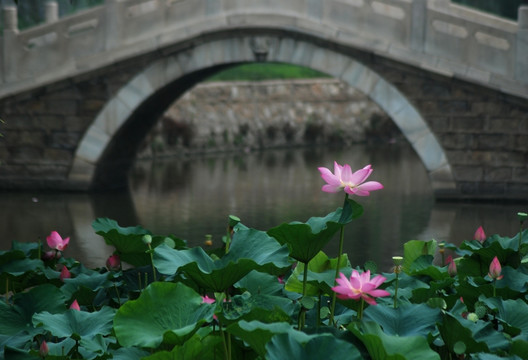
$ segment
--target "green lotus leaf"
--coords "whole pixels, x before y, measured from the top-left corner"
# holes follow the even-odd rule
[[[437,243],[435,239],[429,241],[413,240],[408,241],[404,245],[404,253],[403,268],[406,273],[412,275],[412,271],[413,263],[420,257],[429,255],[434,256],[435,254]]]
[[[351,324],[347,327],[364,344],[373,360],[391,359],[392,360],[421,360],[425,359],[436,360],[440,360],[439,354],[430,348],[426,338],[422,336],[407,336],[389,335],[384,333],[378,324],[364,320],[359,328],[356,322]]]
[[[52,314],[48,312],[41,312],[33,316],[33,323],[36,327],[40,326],[59,338],[65,337],[69,337],[73,335],[80,337],[81,339],[85,337],[94,337],[99,334],[106,335],[110,334],[112,329],[112,321],[116,310],[109,307],[104,307],[96,312],[90,312],[68,309],[64,313],[56,314]]]
[[[287,333],[291,331],[298,340],[306,342],[313,337],[293,329],[293,326],[286,322],[276,322],[269,324],[258,321],[249,321],[242,320],[228,326],[227,331],[232,334],[240,338],[245,342],[261,356],[264,358],[266,353],[266,345],[275,334]]]
[[[509,342],[502,332],[495,330],[492,323],[479,320],[475,322],[465,319],[459,316],[455,316],[449,313],[445,313],[442,322],[437,325],[443,340],[450,351],[454,351],[457,342],[462,342],[466,345],[466,354],[474,353],[495,351],[498,349],[505,349],[509,347]]]
[[[259,294],[276,295],[281,296],[284,285],[281,284],[277,276],[272,275],[260,272],[253,270],[236,283],[234,285],[236,288],[243,289],[247,291],[252,294]]]
[[[528,304],[521,299],[511,300],[505,300],[498,298],[486,298],[482,297],[478,299],[482,301],[492,309],[496,309],[498,311],[497,318],[507,324],[507,326],[521,330],[524,336],[528,337]]]
[[[288,322],[296,309],[298,312],[298,306],[291,300],[284,297],[271,295],[257,294],[252,295],[248,293],[243,293],[245,294],[233,296],[230,301],[221,303],[222,311],[218,316],[222,323],[229,324],[235,321],[244,320],[248,321],[257,320],[265,323],[274,322]]]
[[[330,334],[322,334],[314,336],[307,341],[303,343],[299,341],[293,336],[291,332],[279,334],[272,337],[271,341],[266,346],[267,355],[266,359],[274,360],[293,359],[313,360],[326,359],[342,359],[361,360],[363,357],[359,350],[352,344],[346,341],[341,340]]]
[[[337,263],[337,258],[329,258],[324,252],[320,251],[316,256],[312,258],[308,264],[308,283],[306,289],[306,295],[313,296],[321,294],[319,293],[327,294],[331,292],[331,287],[333,287],[335,282],[335,275]],[[287,291],[296,292],[302,294],[302,281],[304,269],[304,263],[299,263],[295,268],[291,276],[287,280],[285,288]],[[340,263],[340,268],[344,269],[350,267],[350,263],[346,254],[342,255]],[[347,270],[350,275],[349,268]]]
[[[202,297],[190,288],[180,283],[167,283],[155,282],[144,289],[137,300],[130,300],[120,307],[114,319],[114,328],[117,339],[122,346],[129,347],[133,346],[155,348],[163,342],[174,344],[180,344],[193,335],[204,322],[212,321],[215,305],[203,303]]]
[[[300,262],[307,263],[320,252],[340,228],[359,216],[363,213],[363,209],[361,205],[351,199],[347,199],[343,208],[340,208],[324,217],[311,217],[306,223],[296,222],[284,223],[278,226],[268,230],[268,234],[276,239],[279,243],[287,245],[290,251],[290,256]]]
[[[49,284],[44,284],[36,287],[24,293],[16,294],[13,299],[14,304],[10,305],[3,301],[0,302],[0,334],[10,336],[22,332],[30,334],[35,334],[42,331],[31,326],[33,314],[46,310],[50,311],[54,313],[65,311],[64,301],[64,297],[59,289]]]
[[[128,263],[135,266],[151,265],[150,255],[145,252],[149,249],[142,240],[144,235],[152,235],[150,231],[140,226],[130,227],[122,227],[114,220],[106,218],[98,218],[91,224],[97,235],[102,236],[108,245],[113,245],[120,257],[121,261]],[[166,236],[157,236],[152,236],[151,248],[154,248],[165,242]],[[184,241],[175,237],[169,236],[175,243],[179,249],[185,245]]]
[[[364,319],[373,321],[379,324],[387,335],[397,335],[402,337],[409,336],[425,336],[434,331],[436,324],[441,318],[441,314],[440,310],[431,308],[425,304],[420,304],[402,303],[396,308],[382,305],[374,306],[369,306],[364,312]]]
[[[115,350],[111,349],[109,352],[112,356],[112,360],[138,360],[146,358],[150,354],[146,351],[135,347],[121,347]]]
[[[282,247],[264,232],[253,229],[242,229],[235,232],[232,241],[229,252],[220,259],[214,260],[200,247],[184,250],[174,250],[164,245],[157,247],[154,252],[154,264],[161,273],[171,275],[182,271],[202,288],[218,292],[223,292],[253,270],[261,271],[277,275],[284,272],[291,265],[288,259],[288,251],[286,247]]]
[[[208,336],[204,338],[195,333],[191,338],[187,340],[184,344],[175,346],[171,351],[159,351],[149,356],[141,358],[144,360],[178,360],[182,359],[189,360],[214,359],[223,359],[225,355],[222,348],[222,340],[220,336]]]

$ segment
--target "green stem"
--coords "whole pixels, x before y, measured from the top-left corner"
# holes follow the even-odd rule
[[[520,253],[521,248],[522,238],[522,231],[523,223],[521,220],[520,224],[519,237],[519,241],[518,250]]]
[[[308,268],[308,263],[302,263],[304,264],[303,277],[303,285],[302,296],[303,300],[306,295],[307,280]],[[301,303],[301,308],[298,321],[298,330],[302,330],[305,324],[305,310],[302,304]]]
[[[225,336],[225,333],[224,333],[222,324],[219,321],[219,327],[222,339],[225,356],[225,359],[228,360],[230,359],[228,348]]]
[[[322,296],[320,291],[319,290],[318,299],[318,307],[317,318],[316,327],[318,328],[320,326],[321,322],[321,304]]]
[[[119,307],[121,306],[120,297],[120,295],[117,287],[115,283],[115,281],[113,285],[116,292],[118,301]]]
[[[358,320],[362,320],[363,311],[364,307],[364,300],[365,299],[361,298],[360,309],[359,307],[358,316]]]
[[[153,258],[153,251],[150,243],[148,243],[149,251],[151,262],[152,269],[153,273],[153,281],[156,282],[157,280],[156,270],[154,265]]]
[[[336,267],[335,275],[334,279],[335,279],[339,278],[339,273],[341,262],[341,258],[343,250],[344,238],[344,225],[342,225],[340,231],[339,248]],[[336,291],[332,292],[332,299],[330,311],[329,325],[334,324],[334,318],[336,299]],[[335,280],[334,280],[334,284],[335,284]]]
[[[399,276],[399,272],[396,272],[395,292],[394,299],[394,308],[397,308],[398,304],[397,305],[398,299],[398,294]]]
[[[496,279],[494,279],[493,282],[493,297],[496,297]]]

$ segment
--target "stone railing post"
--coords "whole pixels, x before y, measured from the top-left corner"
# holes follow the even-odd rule
[[[515,61],[516,69],[516,79],[520,82],[524,84],[528,84],[528,5],[521,5],[518,10],[518,26],[516,46],[516,63]]]
[[[105,49],[108,50],[116,47],[119,38],[120,30],[123,14],[120,14],[121,7],[118,0],[105,0],[104,4],[105,8],[105,24],[104,24],[106,36],[105,37]]]
[[[410,46],[413,51],[422,52],[424,48],[425,38],[427,23],[427,0],[413,0],[412,3],[410,18],[411,23],[411,27]]]
[[[9,82],[16,78],[16,62],[12,60],[13,54],[12,56],[13,51],[16,51],[16,43],[19,30],[18,29],[18,22],[17,7],[13,6],[3,7],[4,28],[3,35],[0,46],[2,54],[0,54],[0,76],[1,82]]]
[[[13,6],[8,6],[10,7],[4,7],[3,9],[4,23],[4,32],[18,32],[18,27],[17,8]]]
[[[59,17],[58,5],[56,1],[47,1],[45,5],[45,19],[46,23],[50,23],[53,22],[58,21]]]

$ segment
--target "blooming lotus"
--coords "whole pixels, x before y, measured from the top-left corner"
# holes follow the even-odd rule
[[[482,243],[485,239],[486,241],[486,236],[484,231],[481,225],[476,231],[473,238],[478,241]]]
[[[342,188],[348,195],[369,196],[371,191],[383,189],[383,186],[380,182],[372,181],[364,182],[371,174],[373,170],[370,164],[359,170],[352,172],[350,165],[346,164],[342,166],[335,162],[334,163],[334,174],[328,168],[322,167],[318,168],[324,181],[327,183],[322,187],[322,191],[330,193],[334,193],[339,192]]]
[[[503,275],[501,275],[501,265],[497,257],[498,256],[495,256],[490,264],[488,276],[492,279],[495,280],[499,280],[503,278]]]
[[[48,237],[47,235],[47,243],[50,248],[55,249],[59,251],[64,251],[68,245],[70,238],[68,237],[64,239],[61,237],[57,231],[52,231]]]
[[[206,295],[204,296],[202,296],[202,302],[204,303],[211,304],[215,302],[215,299],[210,298]]]
[[[376,305],[375,297],[382,297],[391,295],[386,290],[376,289],[387,279],[379,274],[370,280],[370,269],[361,274],[356,270],[353,271],[349,280],[343,273],[340,273],[340,277],[335,281],[339,284],[331,289],[336,293],[338,298],[343,299],[352,299],[357,300],[362,299],[370,305]]]

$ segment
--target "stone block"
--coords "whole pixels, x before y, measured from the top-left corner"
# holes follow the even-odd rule
[[[486,168],[484,174],[484,180],[487,182],[511,181],[512,177],[512,168],[508,167],[498,167],[496,168]]]
[[[468,116],[453,116],[451,119],[451,128],[453,131],[462,132],[478,133],[484,129],[484,119],[480,117]]]
[[[478,182],[483,180],[484,171],[481,166],[454,166],[453,169],[455,180],[459,181]]]

